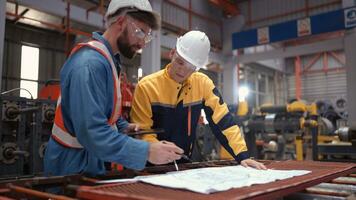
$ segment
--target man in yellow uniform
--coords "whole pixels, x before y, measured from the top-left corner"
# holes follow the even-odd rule
[[[132,122],[139,124],[142,129],[163,128],[166,133],[157,135],[155,134],[145,135],[143,139],[150,142],[156,142],[163,140],[171,142],[183,149],[186,155],[191,156],[193,146],[196,136],[196,131],[197,123],[201,113],[201,109],[204,109],[212,131],[219,141],[235,160],[241,163],[241,165],[254,167],[258,169],[267,169],[263,164],[249,158],[246,145],[240,131],[221,96],[211,79],[202,73],[198,72],[199,68],[203,66],[207,63],[210,50],[210,42],[205,33],[198,31],[191,31],[177,39],[176,48],[170,51],[171,61],[164,69],[143,78],[138,84],[135,91],[131,114],[131,118]]]

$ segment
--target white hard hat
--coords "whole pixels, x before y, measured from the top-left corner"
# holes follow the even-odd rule
[[[207,64],[210,50],[210,43],[209,39],[205,33],[200,31],[190,31],[185,34],[177,39],[176,48],[178,54],[187,61],[193,65],[197,67],[197,70],[203,66]]]
[[[155,12],[152,9],[151,5],[148,0],[111,0],[110,4],[109,5],[105,16],[107,17],[116,13],[119,9],[124,8],[129,8],[136,9],[140,11],[150,12],[151,13],[158,19],[159,19],[159,15]]]

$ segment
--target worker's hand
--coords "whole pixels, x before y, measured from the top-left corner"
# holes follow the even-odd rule
[[[246,159],[242,161],[241,160],[241,165],[245,167],[252,167],[256,169],[261,169],[265,170],[267,169],[265,165],[262,163],[256,161],[252,159]]]
[[[179,160],[184,152],[181,148],[177,147],[174,143],[163,141],[159,141],[161,142],[156,142],[150,143],[148,158],[148,161],[152,163],[153,164],[166,164],[172,162],[174,161],[172,160]]]
[[[124,131],[124,133],[135,132],[140,130],[139,125],[134,123],[129,123],[129,124]]]

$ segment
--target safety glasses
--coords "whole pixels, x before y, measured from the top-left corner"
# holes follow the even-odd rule
[[[133,35],[137,38],[141,40],[144,40],[145,44],[149,43],[153,38],[152,31],[153,30],[149,29],[148,33],[146,33],[133,22],[134,21],[130,20],[130,24],[132,25],[133,29]]]

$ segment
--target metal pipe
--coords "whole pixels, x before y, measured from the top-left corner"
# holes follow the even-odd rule
[[[36,111],[40,109],[40,107],[36,106],[38,107],[34,107],[19,109],[20,114],[21,113],[30,112]]]
[[[52,194],[44,192],[42,192],[30,189],[24,187],[16,186],[12,184],[8,184],[7,187],[13,191],[15,192],[22,193],[36,197],[43,199],[48,199],[65,200],[73,200],[75,199],[71,198],[59,195]]]

